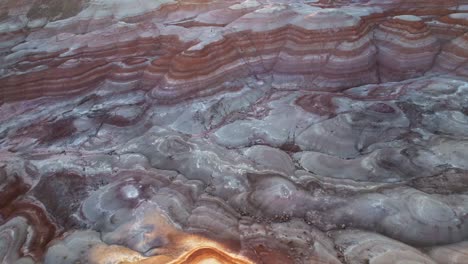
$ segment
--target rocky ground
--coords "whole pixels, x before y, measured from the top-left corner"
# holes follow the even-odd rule
[[[255,1],[87,0],[67,2],[50,0],[20,0],[0,2],[0,260],[7,264],[54,263],[236,263],[304,263],[383,264],[387,263],[468,264],[468,2],[463,0],[400,1],[396,0],[340,1]]]

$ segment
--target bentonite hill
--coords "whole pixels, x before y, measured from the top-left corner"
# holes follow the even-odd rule
[[[290,264],[468,264],[468,0],[226,0],[0,0],[0,263],[5,264],[164,264]]]

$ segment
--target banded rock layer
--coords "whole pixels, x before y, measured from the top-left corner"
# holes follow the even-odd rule
[[[151,97],[163,103],[180,101],[187,97],[202,96],[237,87],[231,82],[250,76],[272,76],[279,88],[293,83],[307,89],[320,90],[341,89],[366,84],[405,79],[422,75],[428,72],[453,71],[465,65],[467,59],[464,30],[445,38],[462,37],[457,40],[439,40],[427,25],[440,18],[449,28],[457,26],[466,27],[464,13],[455,13],[464,10],[457,1],[433,4],[442,6],[432,11],[429,4],[390,3],[382,4],[367,2],[329,7],[326,3],[282,3],[270,4],[254,1],[238,3],[231,1],[198,3],[163,1],[151,1],[135,8],[127,1],[113,3],[94,1],[75,5],[45,3],[41,9],[36,2],[25,6],[6,2],[2,29],[2,88],[3,101],[14,101],[45,96],[71,95],[95,89],[105,81],[138,82],[137,88],[149,91]],[[414,9],[420,10],[425,19],[404,13]],[[431,71],[435,60],[440,61],[435,71]],[[448,50],[439,57],[441,46]]]
[[[80,1],[22,0],[0,2],[0,259],[2,263],[140,263],[144,264],[181,263],[329,263],[417,263],[460,264],[468,261],[468,1],[402,1],[397,0],[339,1],[283,1],[245,0],[213,1],[147,0],[86,0]]]

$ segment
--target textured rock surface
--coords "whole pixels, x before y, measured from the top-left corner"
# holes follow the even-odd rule
[[[93,0],[71,1],[38,0],[0,1],[0,263],[39,263],[234,263],[330,263],[391,263],[460,264],[468,262],[468,2],[461,0],[274,1],[154,0]]]

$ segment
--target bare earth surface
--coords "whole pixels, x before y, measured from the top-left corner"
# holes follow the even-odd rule
[[[325,264],[468,264],[468,0],[314,0],[310,1],[260,0],[90,0],[70,1],[48,0],[5,0],[0,2],[0,262],[7,264],[85,264],[160,264],[167,263],[286,264],[290,263]]]

